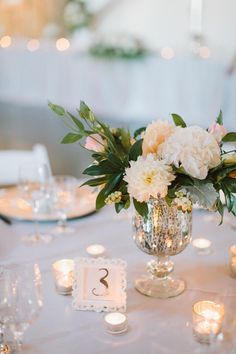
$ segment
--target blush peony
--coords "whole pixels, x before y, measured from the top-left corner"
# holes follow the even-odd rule
[[[147,154],[152,153],[157,153],[160,145],[165,142],[165,141],[175,130],[175,126],[166,121],[164,121],[158,120],[153,122],[147,126],[145,133],[143,135],[143,147],[142,145],[143,152],[143,156],[147,156]]]
[[[168,191],[168,187],[175,178],[173,171],[171,166],[166,165],[164,161],[157,160],[153,154],[148,154],[147,157],[139,156],[137,161],[130,161],[130,167],[125,170],[126,174],[124,179],[128,184],[128,191],[131,197],[134,197],[137,201],[142,202],[147,202],[151,196],[156,198],[159,193],[162,198],[166,196]]]
[[[220,164],[220,149],[216,140],[213,136],[203,129],[197,126],[191,126],[193,127],[182,128],[178,128],[173,135],[170,136],[160,148],[160,156],[169,164],[173,164],[177,167],[183,167],[187,174],[201,180],[205,179],[208,173],[209,169],[213,168]]]
[[[208,132],[212,135],[213,135],[217,142],[219,143],[221,142],[223,137],[227,134],[227,131],[225,127],[217,123],[214,123],[209,127]]]

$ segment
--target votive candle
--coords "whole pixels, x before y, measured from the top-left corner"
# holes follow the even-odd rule
[[[93,245],[89,245],[86,249],[87,253],[92,256],[94,257],[98,257],[104,254],[105,250],[105,247],[99,244],[91,244]]]
[[[193,305],[193,334],[196,340],[202,343],[210,343],[211,338],[218,335],[221,331],[224,314],[224,304],[218,304],[212,301],[199,301]]]
[[[72,289],[74,273],[74,261],[71,259],[64,259],[54,262],[52,266],[55,282],[55,286],[58,293],[62,295],[69,295],[72,293]]]
[[[205,255],[210,253],[211,241],[209,239],[203,238],[197,238],[192,241],[192,244],[196,250],[197,250],[198,254],[203,254]]]
[[[127,331],[127,318],[125,314],[118,312],[112,312],[114,313],[110,313],[105,316],[105,321],[107,329],[107,332],[113,334],[120,334],[126,331]]]

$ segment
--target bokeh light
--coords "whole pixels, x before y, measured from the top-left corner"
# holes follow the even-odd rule
[[[61,38],[57,40],[56,43],[56,47],[58,51],[65,51],[69,49],[70,45],[70,43],[68,39],[64,38]]]
[[[170,47],[163,47],[161,50],[161,54],[162,58],[169,60],[172,59],[175,55],[174,50]]]

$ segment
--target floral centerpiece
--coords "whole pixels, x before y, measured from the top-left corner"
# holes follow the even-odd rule
[[[206,209],[218,211],[223,218],[224,209],[220,196],[220,191],[224,193],[226,206],[229,212],[236,216],[236,158],[236,149],[225,151],[223,142],[236,142],[236,132],[227,132],[223,124],[221,111],[216,121],[206,130],[198,126],[187,127],[183,119],[178,114],[172,114],[173,124],[166,121],[158,120],[135,131],[133,135],[128,131],[122,128],[112,128],[97,119],[92,111],[85,103],[81,102],[78,117],[67,111],[63,107],[49,103],[51,109],[68,124],[70,119],[69,127],[71,131],[61,141],[65,144],[79,142],[83,147],[90,151],[94,161],[83,173],[93,178],[84,183],[90,186],[100,186],[100,191],[97,198],[96,207],[100,209],[107,204],[114,204],[116,211],[120,212],[123,208],[128,209],[132,200],[135,208],[140,215],[145,217],[148,211],[147,203],[151,197],[161,196],[170,205],[174,200],[182,210],[187,212],[191,210],[191,204],[196,203]],[[85,143],[80,143],[85,138]]]
[[[110,59],[118,59],[116,58],[125,59],[136,59],[145,57],[148,53],[148,51],[141,39],[129,34],[114,33],[106,35],[99,36],[90,47],[90,52],[93,56]]]
[[[99,120],[85,103],[81,102],[77,117],[58,105],[49,103],[50,108],[62,118],[71,130],[63,139],[61,143],[73,143],[77,142],[92,153],[93,162],[83,173],[91,177],[85,184],[93,187],[100,186],[96,201],[97,210],[108,204],[114,204],[117,213],[124,209],[128,209],[132,200],[136,211],[133,220],[133,237],[138,247],[143,251],[156,257],[147,264],[148,273],[136,279],[135,285],[137,290],[146,295],[161,298],[176,296],[183,292],[185,288],[185,282],[181,279],[173,278],[170,274],[173,270],[174,266],[168,257],[178,254],[184,250],[191,240],[192,220],[192,204],[196,204],[210,210],[219,212],[223,222],[224,206],[220,196],[220,191],[224,195],[226,208],[236,217],[236,147],[227,152],[224,146],[225,142],[236,142],[236,132],[227,132],[223,124],[221,111],[214,123],[206,130],[198,126],[187,126],[183,119],[177,114],[172,114],[173,124],[167,121],[157,120],[135,131],[133,135],[128,131],[122,128],[112,128]]]

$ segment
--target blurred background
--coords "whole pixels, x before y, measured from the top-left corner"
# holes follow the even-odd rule
[[[31,149],[36,142],[46,145],[54,174],[71,174],[79,177],[88,162],[88,154],[77,145],[60,145],[61,140],[68,130],[57,116],[52,114],[47,106],[48,100],[61,105],[72,111],[78,107],[80,100],[84,100],[94,111],[100,117],[113,126],[123,125],[133,129],[157,118],[170,119],[170,113],[179,113],[188,124],[198,124],[206,127],[213,122],[222,108],[225,125],[228,130],[236,130],[236,0],[58,0],[0,0],[0,150],[9,149]]]

